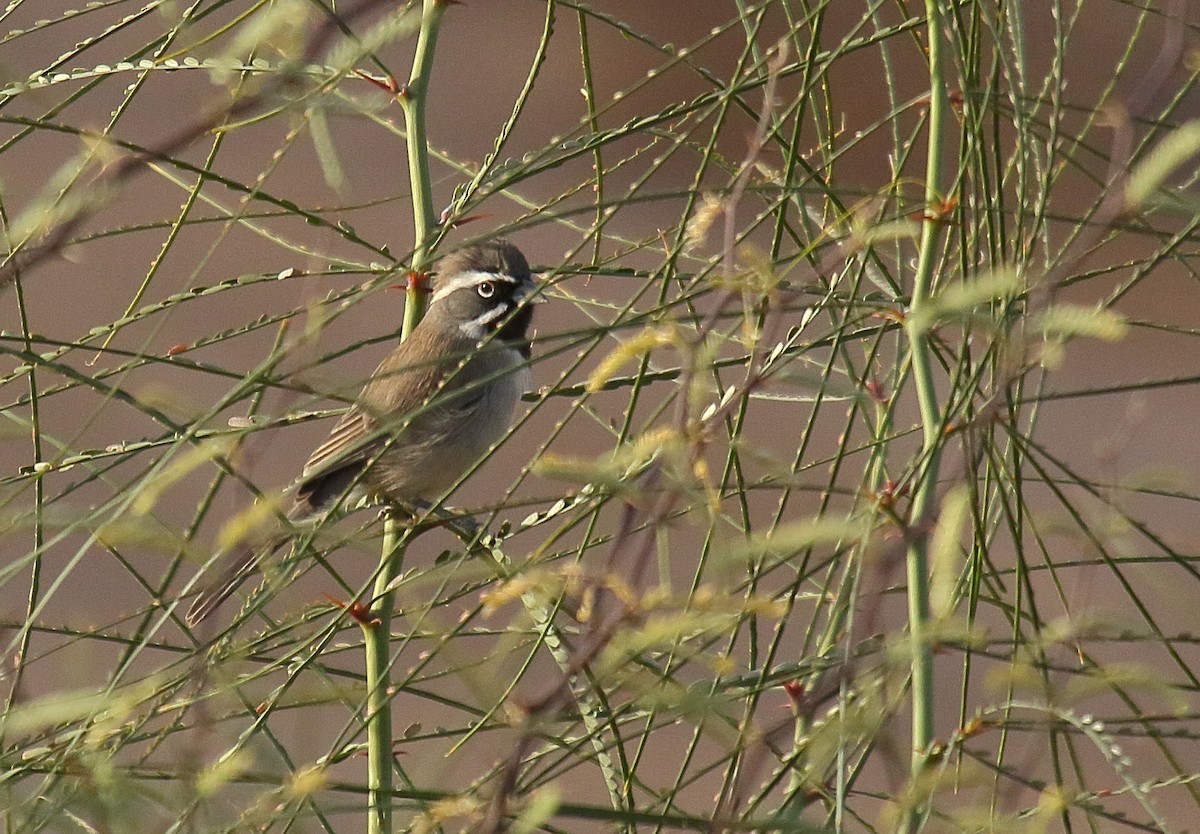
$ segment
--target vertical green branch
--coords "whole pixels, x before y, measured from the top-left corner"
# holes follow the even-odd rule
[[[941,14],[938,0],[926,0],[930,92],[927,131],[928,137],[925,189],[926,218],[923,224],[909,316],[906,329],[910,344],[913,379],[917,394],[923,437],[910,519],[912,528],[907,554],[908,615],[912,650],[912,715],[913,775],[915,780],[925,763],[933,740],[934,708],[934,688],[931,647],[927,632],[930,614],[927,547],[923,527],[935,498],[939,472],[942,430],[940,409],[933,377],[928,328],[916,323],[921,319],[916,314],[930,299],[938,253],[940,219],[934,207],[943,201],[941,174],[943,147],[943,128],[948,101],[941,54]],[[906,831],[914,830],[919,818],[919,807],[914,807],[905,826]]]
[[[389,513],[384,523],[383,545],[370,606],[361,620],[366,656],[366,721],[368,741],[369,834],[392,834],[393,771],[390,664],[390,635],[395,593],[390,587],[402,564],[405,547],[400,523]],[[425,121],[425,101],[440,21],[449,0],[423,0],[421,24],[409,80],[399,97],[406,123],[408,164],[413,208],[414,245],[411,266],[412,273],[417,276],[427,268],[432,231],[436,221],[433,205]],[[407,339],[423,315],[426,301],[426,288],[423,280],[409,280],[401,339]]]
[[[424,270],[428,261],[431,231],[436,221],[433,203],[425,119],[425,103],[441,17],[449,0],[423,0],[421,24],[409,79],[399,98],[404,113],[407,137],[407,155],[413,210],[414,246],[411,267],[414,273]],[[411,281],[408,288],[402,334],[402,339],[407,338],[424,313],[426,298],[421,281]]]
[[[394,575],[398,573],[403,560],[404,543],[400,538],[400,526],[390,513],[385,519],[381,562],[374,587],[373,602],[360,622],[364,637],[366,656],[366,705],[365,722],[367,726],[369,810],[368,834],[392,834],[392,741],[390,662],[390,634],[395,592],[388,589]]]

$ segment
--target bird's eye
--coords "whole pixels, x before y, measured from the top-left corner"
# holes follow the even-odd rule
[[[477,292],[481,298],[488,299],[494,296],[496,290],[495,283],[491,281],[483,281],[477,285]]]

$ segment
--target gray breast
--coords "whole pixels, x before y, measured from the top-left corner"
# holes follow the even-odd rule
[[[468,385],[465,391],[415,418],[405,430],[405,435],[385,451],[366,478],[374,490],[394,500],[437,499],[474,467],[488,450],[508,433],[521,396],[532,385],[532,375],[526,360],[515,350],[506,348],[482,352],[460,371],[467,379],[492,379],[474,390]]]

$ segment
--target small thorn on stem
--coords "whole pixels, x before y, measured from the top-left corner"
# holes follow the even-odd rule
[[[385,77],[381,78],[376,77],[355,68],[354,72],[357,76],[395,97],[399,97],[402,89],[395,77],[389,74]]]
[[[458,218],[452,218],[449,214],[449,208],[441,214],[439,221],[441,225],[448,225],[452,228],[458,228],[469,223],[492,216],[487,213],[479,213]]]

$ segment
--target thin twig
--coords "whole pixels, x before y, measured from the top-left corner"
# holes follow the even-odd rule
[[[227,104],[219,105],[152,148],[124,156],[101,170],[89,186],[98,197],[79,207],[54,227],[41,242],[31,247],[20,242],[0,261],[0,290],[8,287],[21,272],[27,274],[64,250],[72,241],[74,234],[130,180],[147,169],[151,162],[171,162],[173,157],[199,139],[224,125],[252,114],[295,83],[300,76],[283,71],[255,93],[244,95]],[[363,0],[357,6],[341,11],[325,20],[309,40],[303,52],[295,61],[295,66],[302,67],[313,62],[327,47],[332,39],[350,23],[378,8],[391,5],[383,0]]]

